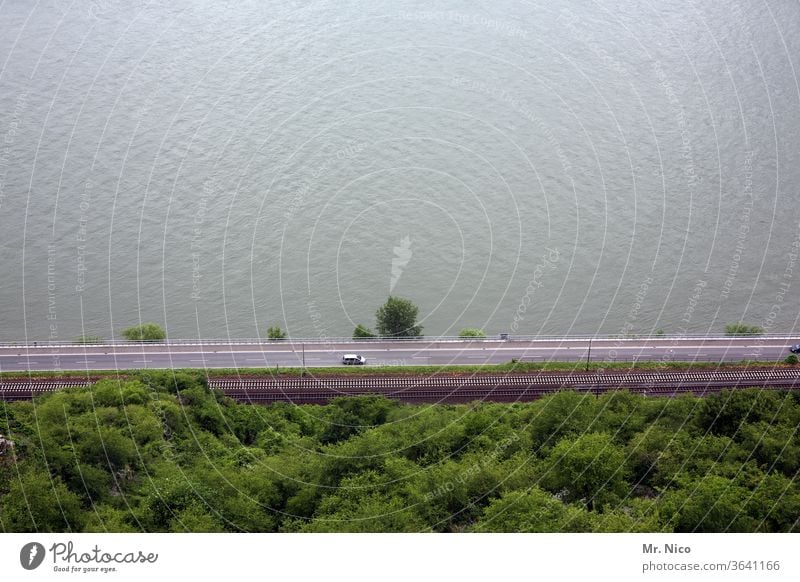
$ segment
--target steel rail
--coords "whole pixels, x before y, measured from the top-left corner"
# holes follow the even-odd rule
[[[697,371],[568,372],[544,372],[529,374],[444,376],[294,377],[277,378],[268,376],[208,377],[209,387],[242,402],[269,402],[286,401],[298,403],[311,402],[322,403],[338,396],[378,394],[403,401],[416,402],[462,402],[474,400],[503,401],[519,401],[532,400],[563,389],[570,389],[593,394],[622,390],[649,395],[672,395],[684,393],[706,394],[729,388],[756,387],[766,389],[800,389],[800,369],[777,368],[773,369]],[[102,378],[18,378],[0,379],[0,400],[23,400],[68,387],[90,385]]]

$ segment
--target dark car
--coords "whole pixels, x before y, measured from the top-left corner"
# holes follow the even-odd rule
[[[790,352],[797,354],[800,353],[800,344],[796,344],[794,345],[793,345],[789,348]]]

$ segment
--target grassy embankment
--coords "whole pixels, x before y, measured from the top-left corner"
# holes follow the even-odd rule
[[[429,375],[484,374],[499,374],[545,372],[581,372],[587,369],[586,362],[510,362],[503,364],[430,366],[373,366],[359,367],[347,366],[306,368],[305,374],[316,376]],[[659,370],[664,371],[791,367],[782,361],[753,361],[744,360],[733,362],[682,362],[678,361],[664,362],[657,361],[637,362],[591,362],[588,367],[589,371]],[[202,369],[208,377],[265,375],[278,376],[300,376],[304,371],[299,367],[279,367],[243,368],[217,368],[209,369],[197,368],[175,369],[174,372],[194,372]],[[85,370],[0,372],[0,378],[29,378],[106,376],[113,377],[119,374],[147,372],[145,369],[122,369],[118,370]]]

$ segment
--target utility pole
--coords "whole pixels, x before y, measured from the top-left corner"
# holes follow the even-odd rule
[[[302,363],[303,375],[305,371],[305,360],[304,343],[301,343],[302,349]]]
[[[591,354],[591,352],[592,338],[589,338],[589,344],[587,356],[586,365],[586,371],[590,370],[589,369],[589,366]]]

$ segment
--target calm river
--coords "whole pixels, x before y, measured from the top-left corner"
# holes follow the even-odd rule
[[[277,323],[295,337],[348,336],[357,322],[373,326],[375,309],[392,293],[417,302],[426,334],[455,334],[464,326],[527,334],[708,333],[740,319],[778,333],[798,328],[800,286],[800,4],[791,1],[529,2],[504,0],[435,2],[412,1],[224,2],[219,0],[39,2],[10,0],[0,3],[0,340],[72,339],[83,333],[110,338],[138,320],[159,322],[177,337],[256,337]]]

